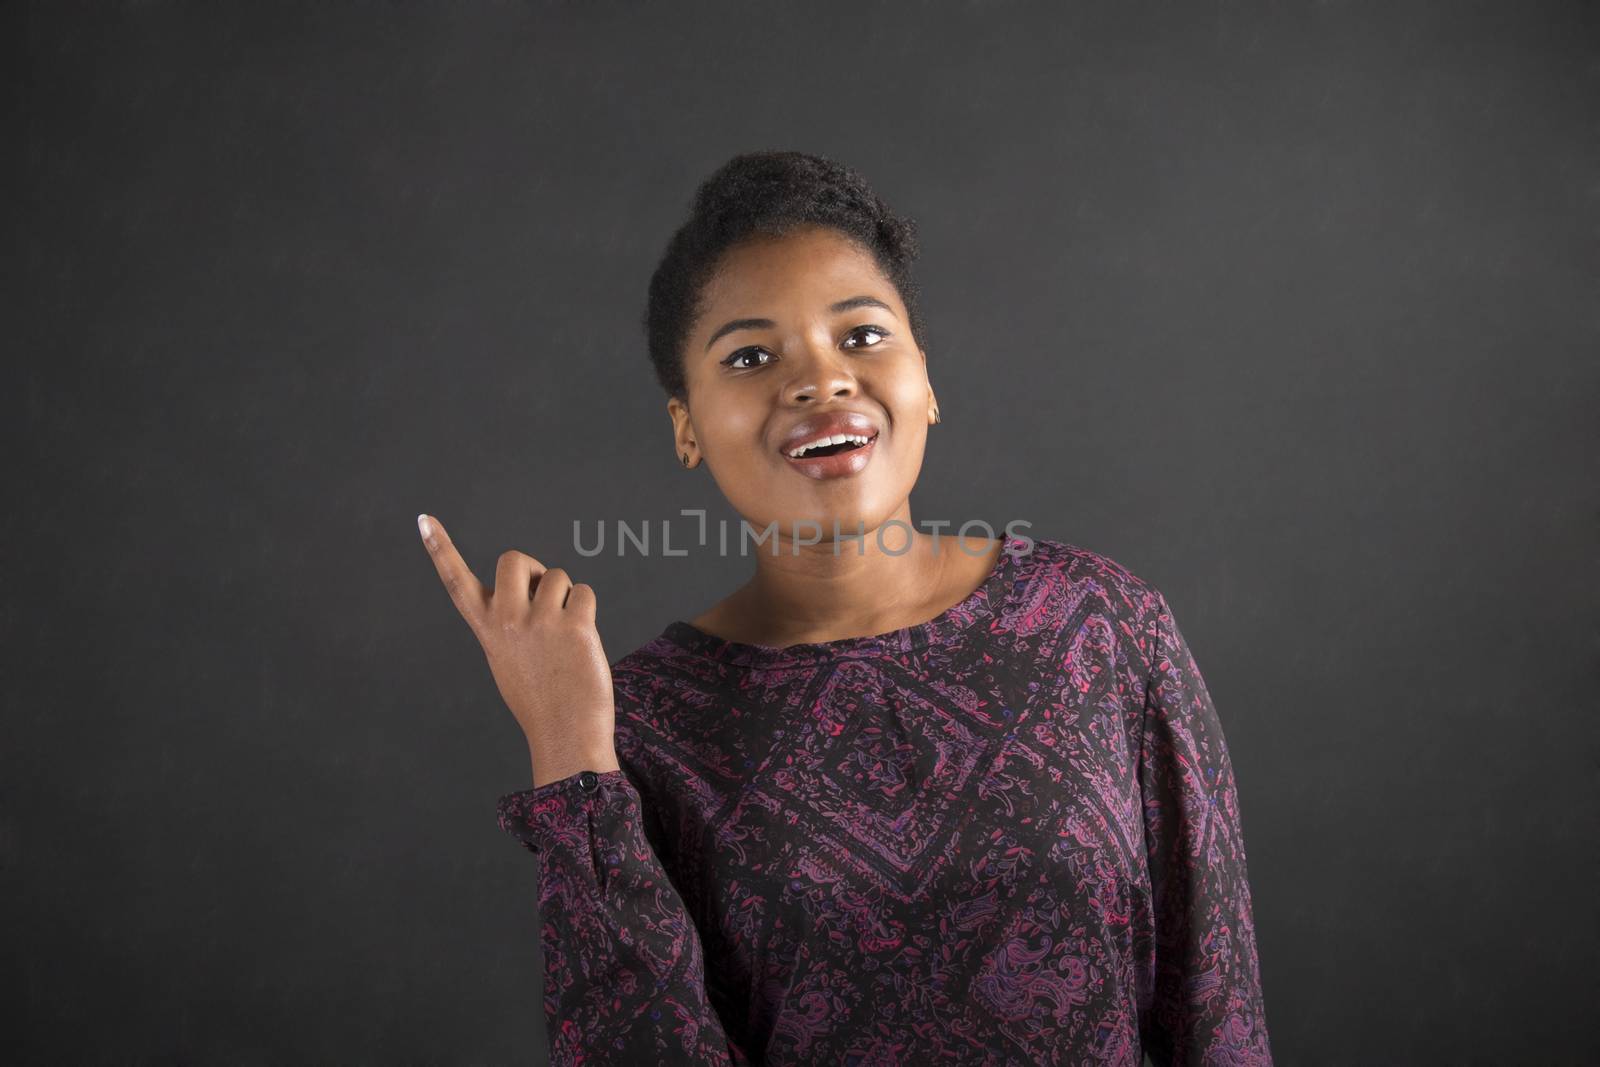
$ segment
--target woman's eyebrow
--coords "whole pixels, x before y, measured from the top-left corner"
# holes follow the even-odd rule
[[[777,324],[772,320],[763,318],[745,318],[732,320],[724,324],[712,333],[705,346],[708,351],[715,342],[727,334],[743,329],[771,329]],[[869,295],[859,295],[830,304],[827,310],[831,314],[837,314],[860,307],[878,307],[893,314],[893,310],[889,305],[878,299]]]

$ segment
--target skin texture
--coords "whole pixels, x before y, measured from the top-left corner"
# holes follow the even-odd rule
[[[683,348],[688,398],[667,401],[677,453],[707,467],[723,495],[756,534],[775,521],[779,545],[748,543],[757,571],[748,583],[692,621],[697,628],[729,641],[777,646],[880,634],[928,620],[967,597],[992,570],[1002,545],[998,539],[935,536],[915,530],[908,499],[921,471],[927,433],[939,406],[927,374],[926,354],[912,335],[903,301],[869,252],[832,227],[812,226],[778,237],[756,237],[729,249],[702,293],[700,310]],[[778,449],[785,432],[805,415],[840,408],[867,411],[883,426],[867,467],[849,477],[815,480],[796,470]],[[888,308],[866,306],[830,315],[828,305],[863,294],[881,300]],[[772,319],[772,328],[740,328],[707,343],[723,323],[746,318]],[[853,538],[833,547],[833,520],[844,534],[866,530],[865,546]],[[877,530],[894,519],[906,526],[884,530],[880,548]]]

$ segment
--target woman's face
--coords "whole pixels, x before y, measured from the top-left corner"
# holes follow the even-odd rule
[[[926,372],[925,355],[913,337],[904,303],[871,254],[831,227],[810,226],[779,238],[755,237],[728,250],[703,292],[701,312],[687,336],[683,355],[689,405],[668,401],[679,452],[704,460],[723,495],[757,535],[775,521],[779,535],[832,541],[836,519],[840,534],[869,534],[890,518],[909,522],[908,498],[920,472],[927,432],[936,403]],[[790,458],[791,450],[830,431],[871,439],[867,446],[846,448],[834,458]],[[885,536],[885,544],[896,548],[904,539]]]

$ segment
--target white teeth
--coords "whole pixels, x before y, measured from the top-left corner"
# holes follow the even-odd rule
[[[798,458],[810,451],[831,445],[851,442],[864,446],[869,442],[870,438],[861,435],[851,434],[838,434],[828,437],[819,438],[787,453],[792,458]]]

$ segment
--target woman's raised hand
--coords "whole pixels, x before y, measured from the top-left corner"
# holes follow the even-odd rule
[[[547,567],[525,553],[509,549],[499,557],[493,593],[484,588],[464,562],[443,527],[429,515],[418,515],[419,531],[447,591],[484,650],[499,692],[524,732],[530,748],[535,788],[586,769],[602,771],[618,769],[615,753],[615,713],[611,672],[595,622],[597,603],[592,587],[571,581],[565,569]]]

